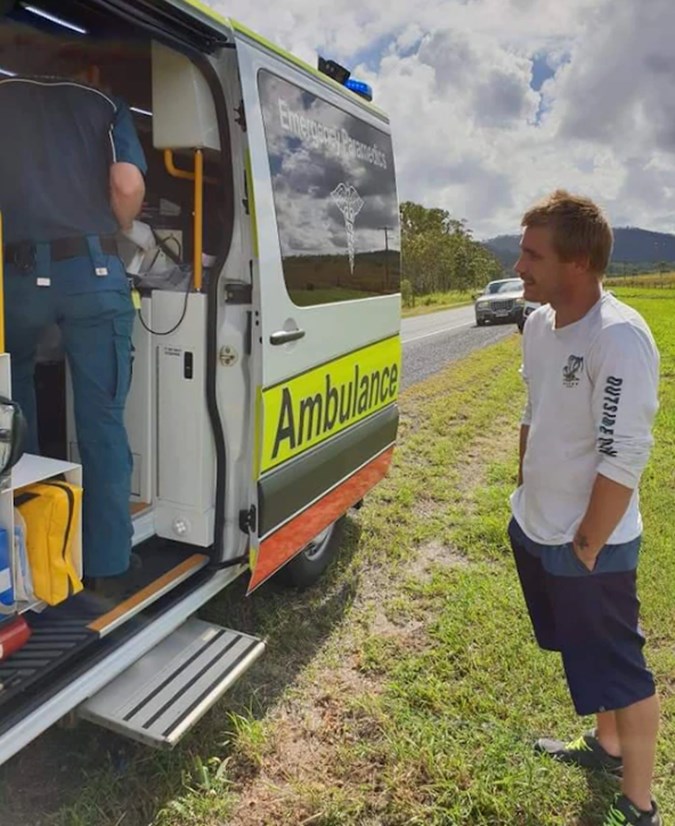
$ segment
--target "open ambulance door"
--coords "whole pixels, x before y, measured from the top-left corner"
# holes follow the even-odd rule
[[[250,500],[254,505],[241,516],[251,538],[252,591],[355,505],[387,473],[397,432],[400,371],[399,225],[391,139],[387,119],[355,96],[259,41],[240,26],[234,27],[246,116],[249,158],[249,198],[254,226],[252,358],[254,367],[256,444]]]

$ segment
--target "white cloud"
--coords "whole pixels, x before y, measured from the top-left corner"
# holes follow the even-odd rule
[[[675,28],[675,4],[670,0],[475,0],[420,0],[416,5],[405,0],[361,0],[357,7],[349,0],[288,0],[282,5],[265,0],[252,5],[245,0],[212,0],[212,4],[315,65],[318,53],[342,61],[373,86],[377,103],[391,115],[401,197],[448,209],[454,217],[465,218],[479,236],[516,231],[524,207],[557,185],[589,194],[605,206],[613,222],[669,231],[675,230],[675,61],[671,35]],[[537,93],[530,87],[533,58],[544,53],[555,73]]]

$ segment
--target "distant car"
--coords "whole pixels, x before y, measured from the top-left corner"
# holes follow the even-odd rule
[[[525,304],[523,296],[523,284],[521,278],[509,278],[490,282],[475,300],[475,310],[476,324],[481,327],[488,322],[504,322],[517,323],[520,327],[523,317],[523,308]]]

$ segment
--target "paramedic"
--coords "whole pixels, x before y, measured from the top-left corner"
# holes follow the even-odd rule
[[[131,377],[133,309],[126,273],[117,254],[115,236],[118,230],[128,228],[140,210],[145,192],[146,161],[127,106],[92,86],[75,80],[11,77],[0,79],[0,201],[4,227],[5,303],[7,349],[11,356],[13,398],[19,402],[29,422],[26,452],[39,453],[34,378],[36,347],[41,332],[55,323],[59,325],[72,377],[77,438],[83,471],[83,542],[84,574],[89,579],[123,575],[130,565],[132,528],[129,509],[132,462],[123,417]]]
[[[508,528],[525,599],[540,648],[560,652],[571,697],[578,715],[596,715],[596,729],[570,742],[541,738],[535,747],[557,761],[622,775],[622,790],[602,823],[641,826],[660,826],[661,819],[651,792],[660,711],[654,680],[644,658],[635,580],[642,532],[638,486],[652,446],[652,425],[658,405],[659,354],[647,324],[637,312],[601,288],[612,245],[612,230],[599,208],[591,200],[559,190],[524,214],[520,256],[514,268],[524,282],[524,298],[544,304],[529,316],[524,328],[522,369],[528,400],[521,425],[519,486],[512,497],[513,518]]]

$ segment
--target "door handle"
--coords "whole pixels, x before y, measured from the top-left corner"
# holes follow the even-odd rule
[[[270,335],[270,344],[275,345],[280,345],[298,340],[305,336],[305,331],[301,329],[296,329],[288,331],[284,330],[275,332]]]

